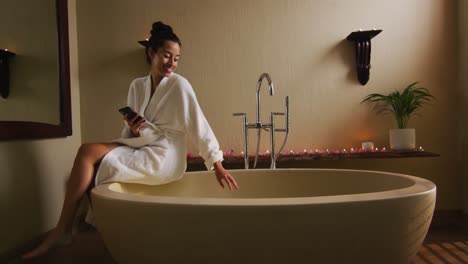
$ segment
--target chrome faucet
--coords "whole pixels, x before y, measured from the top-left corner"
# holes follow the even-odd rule
[[[253,168],[255,168],[258,160],[259,149],[261,138],[261,130],[270,131],[271,156],[271,167],[269,168],[276,169],[276,159],[284,147],[286,142],[289,131],[289,96],[286,97],[286,113],[278,112],[271,112],[270,117],[270,123],[262,123],[260,119],[260,89],[263,81],[266,77],[269,87],[269,92],[270,96],[274,95],[273,83],[269,74],[268,73],[264,73],[260,75],[257,83],[256,96],[256,123],[250,124],[247,121],[247,113],[234,113],[233,116],[243,116],[244,149],[244,164],[245,169],[249,169],[248,142],[248,129],[257,129],[257,145],[255,159]],[[275,142],[274,140],[275,132],[286,132],[283,143],[277,154],[275,151]],[[276,129],[275,127],[274,116],[281,115],[285,116],[285,129]]]
[[[273,96],[274,94],[274,89],[272,81],[270,76],[268,73],[264,73],[260,75],[260,76],[257,83],[256,96],[256,121],[258,128],[262,128],[262,125],[260,119],[260,90],[262,83],[263,79],[266,78],[268,83],[269,88],[269,92],[270,96]]]

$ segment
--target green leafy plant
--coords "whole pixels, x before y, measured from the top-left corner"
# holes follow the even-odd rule
[[[402,93],[396,91],[386,95],[375,93],[369,95],[364,98],[361,103],[367,102],[376,103],[375,108],[378,114],[384,115],[387,114],[392,114],[395,118],[399,129],[407,128],[407,124],[411,116],[416,113],[423,105],[435,98],[429,92],[426,88],[416,86],[419,82],[414,82],[405,88]]]

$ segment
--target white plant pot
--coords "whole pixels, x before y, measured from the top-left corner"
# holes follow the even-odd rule
[[[389,131],[390,141],[390,148],[393,150],[414,150],[416,147],[416,142],[415,129],[413,128],[407,128],[405,129],[392,129]]]

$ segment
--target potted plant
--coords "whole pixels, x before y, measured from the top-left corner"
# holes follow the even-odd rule
[[[390,148],[396,150],[410,150],[416,148],[415,137],[415,128],[407,128],[408,123],[413,114],[417,114],[418,110],[420,110],[423,105],[435,98],[431,95],[427,89],[422,87],[417,87],[418,82],[414,82],[405,88],[402,93],[396,91],[386,95],[375,93],[369,95],[364,98],[361,103],[367,102],[376,103],[375,109],[379,115],[392,114],[395,118],[398,128],[390,130]]]

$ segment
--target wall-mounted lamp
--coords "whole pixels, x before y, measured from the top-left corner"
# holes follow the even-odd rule
[[[146,39],[142,41],[138,41],[138,43],[145,47],[145,48],[149,46],[149,41],[150,40]]]
[[[383,31],[374,29],[373,30],[361,31],[361,30],[350,33],[347,37],[347,40],[355,42],[356,59],[357,73],[359,82],[364,85],[368,82],[369,78],[369,73],[371,66],[370,62],[371,46],[371,39],[381,32]]]
[[[6,49],[0,49],[0,93],[3,98],[7,98],[9,95],[9,90],[10,92],[9,85],[10,76],[9,65],[9,59],[17,54],[11,52]]]

